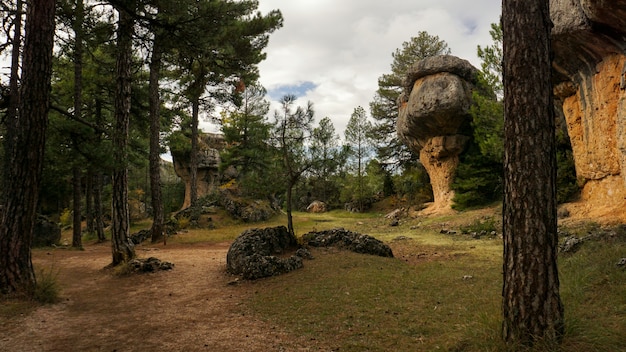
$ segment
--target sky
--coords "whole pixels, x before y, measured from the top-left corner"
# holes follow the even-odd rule
[[[287,93],[297,95],[296,106],[306,107],[308,100],[314,104],[316,123],[326,116],[331,119],[339,136],[343,138],[343,132],[350,117],[356,107],[361,106],[369,113],[369,104],[372,100],[378,87],[377,81],[380,76],[391,72],[392,53],[421,31],[437,36],[448,44],[451,54],[470,61],[476,68],[481,66],[476,53],[478,45],[484,46],[493,44],[489,32],[491,23],[499,22],[502,0],[259,0],[259,10],[265,14],[274,9],[280,9],[284,19],[283,27],[271,34],[265,60],[259,64],[260,82],[268,91],[268,100],[272,101],[271,117],[279,107],[278,100]]]

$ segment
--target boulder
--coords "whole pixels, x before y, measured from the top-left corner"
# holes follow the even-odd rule
[[[302,239],[305,244],[312,247],[335,247],[349,250],[358,253],[375,255],[385,257],[394,257],[390,247],[381,241],[371,236],[349,231],[342,228],[337,228],[329,230],[312,232],[303,235]]]
[[[312,203],[308,205],[306,209],[308,211],[306,212],[317,213],[323,213],[327,211],[327,207],[325,203],[320,201],[313,201]]]
[[[552,44],[554,52],[553,68],[554,92],[558,107],[562,109],[572,146],[577,178],[584,184],[581,194],[581,200],[569,208],[573,216],[597,219],[607,217],[620,221],[626,221],[626,32],[626,1],[556,0],[550,0],[550,11],[554,27],[552,31]]]
[[[36,221],[34,228],[33,235],[32,247],[48,247],[53,245],[58,244],[61,238],[61,230],[59,226],[55,223],[51,221],[46,217],[42,215],[38,215]]]
[[[219,202],[226,211],[233,217],[241,219],[245,222],[255,222],[266,221],[276,214],[276,210],[272,206],[270,202],[266,200],[255,200],[239,197],[236,193],[226,189],[222,189],[219,193]]]
[[[172,270],[174,266],[172,263],[160,260],[154,257],[152,257],[145,259],[133,259],[128,262],[128,266],[132,272],[145,273],[154,272],[162,270]]]
[[[240,275],[245,279],[255,279],[283,274],[302,267],[302,258],[296,255],[288,256],[284,255],[289,251],[295,251],[298,247],[297,239],[283,226],[260,229],[248,229],[238,236],[229,248],[226,259],[228,272],[235,275]]]
[[[141,244],[141,243],[150,238],[151,238],[151,230],[149,229],[143,229],[129,236],[129,240],[135,245]]]
[[[470,108],[472,104],[472,92],[476,87],[478,71],[467,61],[448,54],[426,58],[415,63],[407,72],[403,94],[399,98],[399,114],[396,127],[399,138],[411,149],[419,155],[421,161],[429,175],[433,189],[434,203],[429,211],[445,211],[451,209],[452,199],[454,195],[451,186],[456,169],[459,163],[459,155],[464,149],[472,134],[470,125],[471,121]]]

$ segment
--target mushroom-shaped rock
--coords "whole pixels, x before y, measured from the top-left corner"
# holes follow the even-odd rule
[[[561,103],[573,151],[577,177],[585,182],[581,194],[581,200],[573,205],[574,215],[596,218],[606,216],[626,221],[626,1],[550,0],[550,10],[553,23],[552,42],[555,56],[553,62],[555,87],[554,91],[557,101]]]
[[[198,137],[198,150],[199,148],[197,167],[197,191],[198,199],[209,193],[216,188],[219,180],[219,166],[221,162],[220,153],[225,147],[225,142],[223,136],[219,134],[206,133],[202,134]],[[191,203],[191,176],[190,153],[172,153],[173,161],[176,174],[185,182],[185,196],[182,209],[188,208]]]
[[[419,153],[420,160],[429,174],[434,196],[434,204],[425,211],[432,212],[449,210],[454,196],[451,186],[454,174],[459,162],[459,157],[471,135],[470,124],[471,120],[470,109],[472,102],[472,92],[477,81],[478,70],[467,61],[451,55],[440,55],[426,58],[415,63],[409,70],[406,76],[404,92],[399,99],[400,110],[397,125],[397,133],[401,140],[415,152]]]

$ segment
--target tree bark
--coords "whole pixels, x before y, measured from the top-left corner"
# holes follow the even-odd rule
[[[8,190],[9,171],[11,167],[10,162],[10,157],[12,154],[12,150],[15,145],[15,126],[17,119],[19,100],[19,68],[21,48],[22,29],[22,18],[23,4],[22,0],[17,0],[14,19],[14,30],[11,48],[11,66],[9,82],[9,92],[10,90],[9,102],[4,121],[6,129],[4,140],[4,147],[5,151],[4,155],[3,181],[3,190]],[[3,191],[3,201],[6,201],[7,192]]]
[[[155,38],[153,42],[153,46],[150,67],[149,89],[150,121],[150,153],[149,157],[151,198],[153,211],[153,221],[151,229],[151,242],[155,243],[163,239],[165,244],[164,227],[164,210],[162,196],[160,172],[160,134],[161,130],[160,117],[160,109],[159,82],[162,63],[162,52],[160,35],[155,32]]]
[[[550,33],[552,25],[550,20],[548,0],[515,1],[504,0],[502,20],[504,36],[504,97],[505,120],[504,193],[503,216],[504,250],[503,279],[503,338],[508,344],[532,346],[539,341],[546,343],[559,343],[564,332],[563,309],[559,294],[559,281],[557,267],[556,165],[555,140],[555,122],[552,102]]]
[[[72,248],[82,248],[82,244],[81,219],[82,221],[80,204],[81,202],[81,171],[77,166],[73,166],[73,178],[72,182],[73,188],[73,225]]]
[[[198,153],[198,139],[199,133],[198,129],[199,115],[199,98],[194,97],[192,103],[191,139],[190,164],[190,206],[193,207],[196,205],[198,196],[197,187]]]
[[[52,72],[52,55],[55,24],[55,0],[41,0],[30,2],[27,8],[26,25],[25,29],[26,33],[23,59],[22,82],[18,118],[15,124],[9,124],[14,129],[15,145],[10,149],[8,177],[6,186],[12,191],[7,193],[0,224],[0,292],[9,293],[24,289],[28,290],[33,288],[36,282],[31,259],[31,247],[44,156],[45,140],[50,93],[50,83]]]
[[[115,97],[115,132],[113,136],[115,167],[113,174],[112,209],[112,265],[116,266],[135,257],[134,247],[129,238],[130,217],[128,203],[128,182],[127,149],[129,134],[129,124],[131,101],[131,89],[132,37],[134,22],[127,10],[131,8],[133,1],[128,1],[124,4],[129,6],[118,10],[119,15],[117,35],[118,36],[116,65],[117,77]]]
[[[74,48],[74,115],[78,118],[82,118],[82,65],[83,47],[82,43],[83,39],[83,29],[84,7],[83,0],[76,0],[75,15],[73,26],[73,30],[75,35]],[[82,248],[81,219],[82,221],[80,204],[81,192],[81,171],[78,166],[74,166],[73,171],[73,228],[72,247],[77,248]]]
[[[103,176],[101,173],[97,173],[95,176],[93,188],[95,189],[93,194],[94,198],[94,225],[98,240],[101,243],[106,241],[106,238],[104,230],[104,226],[102,208],[102,182]]]
[[[94,221],[93,202],[94,186],[93,188],[94,178],[94,174],[92,168],[88,168],[86,179],[85,194],[85,207],[86,227],[86,231],[89,235],[94,233]]]

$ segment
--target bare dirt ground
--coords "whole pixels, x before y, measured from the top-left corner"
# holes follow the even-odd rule
[[[314,351],[327,350],[313,342],[289,334],[274,326],[269,326],[247,313],[244,302],[254,290],[254,283],[228,285],[234,278],[225,272],[225,260],[229,243],[213,244],[137,246],[138,257],[155,257],[175,264],[174,270],[148,274],[114,275],[112,271],[103,269],[110,261],[110,244],[88,244],[84,251],[61,249],[35,250],[32,255],[36,270],[52,267],[53,272],[58,272],[58,281],[61,286],[61,303],[36,307],[32,312],[13,318],[0,317],[0,351],[186,351]]]

